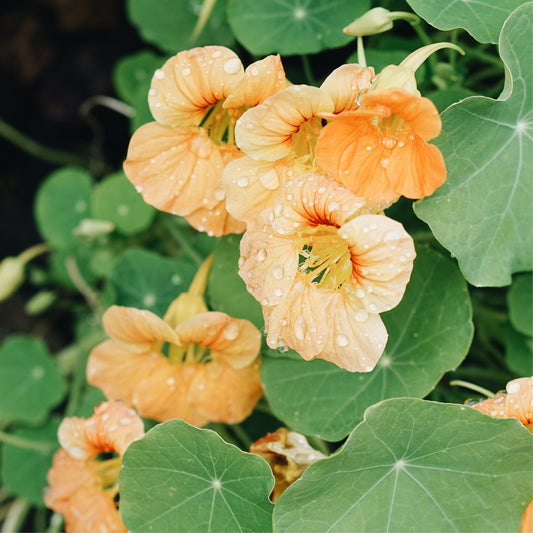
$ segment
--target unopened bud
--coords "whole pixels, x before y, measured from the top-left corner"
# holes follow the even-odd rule
[[[343,30],[344,33],[356,36],[366,36],[381,33],[392,29],[394,21],[399,19],[408,20],[411,24],[415,24],[420,21],[419,17],[412,13],[404,12],[392,12],[384,8],[377,7],[370,10],[347,26]]]
[[[113,223],[105,220],[93,219],[83,219],[77,227],[73,231],[74,235],[79,236],[91,238],[95,238],[109,233],[113,231],[114,227]]]

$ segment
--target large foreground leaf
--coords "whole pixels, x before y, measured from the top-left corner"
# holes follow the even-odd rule
[[[531,207],[533,202],[532,131],[533,112],[531,102],[533,76],[531,66],[533,62],[531,42],[533,10],[533,2],[517,9],[505,23],[500,37],[500,53],[508,69],[506,89],[498,101],[483,97],[471,97],[443,112],[443,132],[436,142],[444,156],[448,171],[448,180],[434,195],[415,206],[416,214],[429,224],[436,238],[458,258],[462,270],[468,281],[477,286],[498,286],[510,284],[512,272],[533,270],[533,211]]]
[[[197,429],[180,420],[172,420],[154,427],[142,440],[132,443],[124,455],[123,466],[120,476],[120,509],[125,524],[129,531],[176,532],[270,531],[272,506],[268,498],[273,486],[273,477],[267,463],[260,457],[243,452],[234,446],[226,443],[214,431]]]
[[[327,440],[338,440],[347,435],[361,419],[366,408],[383,399],[403,396],[422,397],[432,390],[445,372],[459,365],[466,354],[472,337],[471,306],[464,280],[453,263],[433,250],[425,248],[418,250],[412,277],[402,301],[398,307],[382,316],[390,336],[383,356],[371,373],[350,373],[322,360],[306,362],[281,358],[265,358],[262,367],[262,378],[267,398],[275,414],[296,430],[306,434],[315,434]]]
[[[287,490],[278,501],[274,513],[274,531],[279,532],[449,532],[503,532],[518,531],[522,513],[533,495],[532,435],[516,420],[495,419],[464,406],[441,404],[412,399],[399,399],[385,401],[367,410],[364,421],[353,432],[340,452],[330,458],[311,465],[300,480]]]
[[[444,3],[440,0],[406,0],[415,12],[435,27],[442,30],[449,30],[457,28],[465,28],[478,42],[489,42],[496,43],[501,29],[506,19],[515,8],[524,3],[524,0],[456,0]]]

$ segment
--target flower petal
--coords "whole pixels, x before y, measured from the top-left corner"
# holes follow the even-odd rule
[[[148,98],[151,112],[157,122],[161,124],[175,127],[199,125],[207,110],[210,106],[227,97],[244,76],[243,67],[237,55],[227,48],[220,46],[206,46],[180,52],[165,63],[162,68],[156,71],[152,80]]]
[[[236,123],[235,132],[237,144],[246,154],[256,159],[275,161],[288,155],[291,150],[292,138],[307,121],[316,117],[321,113],[332,113],[334,105],[329,95],[324,91],[318,88],[304,85],[293,85],[269,97],[260,105],[247,110]]]
[[[247,320],[233,318],[224,313],[218,312],[206,312],[197,315],[179,324],[176,330],[182,344],[195,343],[210,349],[212,359],[223,359],[235,368],[241,368],[249,365],[259,354],[261,343],[261,334],[253,324]]]
[[[223,105],[224,108],[233,108],[245,106],[255,106],[260,104],[268,97],[287,87],[287,82],[281,60],[279,55],[270,55],[263,59],[255,62],[248,66],[242,79],[229,95]]]
[[[236,219],[226,211],[226,205],[225,200],[221,200],[220,202],[211,208],[199,208],[184,217],[195,229],[206,233],[210,236],[219,236],[236,233],[239,234],[243,232],[246,227],[244,223]]]
[[[207,132],[202,129],[176,130],[153,122],[144,125],[135,132],[130,142],[126,161],[124,163],[124,170],[128,178],[142,195],[145,201],[163,211],[182,216],[188,215],[200,207],[212,208],[225,198],[221,187],[221,179],[224,163],[223,149],[218,147],[207,137]]]

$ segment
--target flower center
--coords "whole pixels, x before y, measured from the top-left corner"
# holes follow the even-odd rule
[[[299,270],[307,279],[311,283],[327,289],[338,289],[350,276],[352,272],[351,253],[344,240],[338,236],[336,228],[330,226],[320,225],[307,233],[302,240],[303,245],[299,253]]]
[[[223,100],[209,108],[200,126],[207,131],[210,138],[215,144],[219,145],[223,142],[235,145],[235,140],[234,132],[236,121],[244,112],[246,108],[235,108],[225,109],[223,106]]]
[[[113,500],[118,493],[119,487],[118,483],[120,470],[122,465],[122,459],[119,455],[114,457],[100,461],[96,460],[98,472],[103,488],[107,495]]]
[[[393,136],[397,136],[398,134],[409,130],[407,123],[399,116],[395,114],[391,114],[390,116],[377,118],[377,122],[376,125],[380,131],[385,135],[385,139],[389,138],[391,141],[395,141],[394,139],[390,139]]]

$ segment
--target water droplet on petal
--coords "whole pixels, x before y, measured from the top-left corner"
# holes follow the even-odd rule
[[[259,180],[264,187],[269,190],[274,190],[278,187],[279,183],[279,177],[277,171],[274,169],[272,169],[260,176]]]
[[[237,179],[237,185],[241,187],[245,187],[248,186],[249,181],[247,177],[241,177]]]
[[[338,334],[340,335],[337,335],[335,341],[338,346],[343,347],[347,346],[349,343],[349,338],[342,334]]]
[[[257,259],[259,262],[263,262],[266,259],[267,253],[265,249],[260,249],[257,254]]]
[[[367,311],[363,309],[360,309],[354,313],[354,318],[360,322],[365,322],[368,318],[368,313]]]
[[[390,159],[388,158],[384,158],[380,161],[380,164],[383,168],[387,168],[390,162]]]
[[[284,272],[284,268],[281,266],[279,266],[274,268],[272,273],[274,278],[279,280],[283,278]]]
[[[235,57],[227,60],[224,64],[223,68],[226,73],[231,75],[239,72],[241,68],[241,63],[239,59]]]
[[[154,74],[154,77],[157,79],[164,79],[165,77],[165,72],[161,69],[157,69]]]
[[[182,74],[183,76],[187,76],[191,74],[191,68],[188,67],[182,70]]]
[[[231,321],[224,329],[222,332],[223,335],[226,339],[231,341],[237,338],[239,331],[238,325],[235,321]]]

